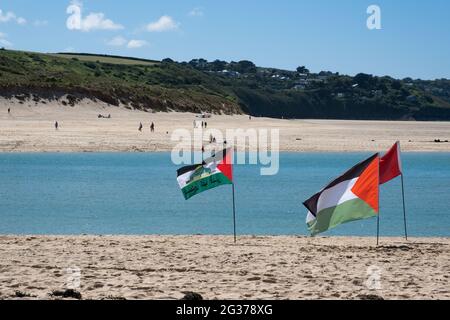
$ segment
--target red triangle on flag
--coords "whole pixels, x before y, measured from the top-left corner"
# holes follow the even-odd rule
[[[224,152],[223,160],[217,165],[217,169],[219,169],[230,181],[231,182],[233,181],[233,177],[232,158],[232,154],[231,147],[230,149],[226,149],[222,152]]]
[[[397,177],[401,175],[402,173],[400,154],[400,143],[396,142],[392,147],[380,160],[380,185],[384,184]]]

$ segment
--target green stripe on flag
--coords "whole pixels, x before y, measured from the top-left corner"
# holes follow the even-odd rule
[[[232,184],[232,183],[222,172],[218,172],[196,180],[186,185],[182,190],[184,196],[186,200],[198,194],[210,189],[217,187],[221,185]]]
[[[315,220],[308,224],[308,228],[313,236],[331,229],[343,223],[377,216],[376,212],[365,202],[360,199],[352,199],[336,206],[325,209],[318,213]]]

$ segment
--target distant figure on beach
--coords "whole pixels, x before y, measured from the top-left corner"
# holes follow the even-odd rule
[[[252,118],[250,114],[249,116],[249,120],[252,120]]]
[[[55,130],[58,130],[59,126],[59,124],[57,120],[54,125],[55,126]]]
[[[141,133],[143,127],[142,123],[141,122],[138,129]]]
[[[207,128],[207,122],[206,123],[206,120],[204,125],[206,130]]]
[[[8,114],[12,113],[11,112],[11,110],[12,109],[8,108]]]
[[[211,133],[209,137],[209,142],[212,143],[213,141],[213,137]]]
[[[152,132],[156,131],[155,130],[155,126],[153,122],[152,122],[150,126],[151,133]]]

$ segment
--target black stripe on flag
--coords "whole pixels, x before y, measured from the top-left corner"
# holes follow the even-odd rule
[[[202,164],[194,164],[196,165],[191,165],[183,167],[177,170],[177,177],[186,173],[194,170],[199,166]]]
[[[228,149],[224,149],[223,151],[213,154],[210,158],[205,159],[202,164],[196,164],[183,167],[177,170],[177,177],[186,173],[190,171],[192,171],[199,167],[200,165],[204,165],[208,164],[212,162],[221,162],[226,156],[229,151],[229,147]]]
[[[207,164],[213,162],[220,162],[225,158],[226,158],[227,153],[229,152],[229,148],[227,149],[225,149],[220,152],[214,154],[209,158],[205,160],[204,159],[204,164]]]
[[[323,191],[333,187],[342,182],[350,180],[359,177],[374,159],[380,155],[377,153],[369,158],[359,163],[353,167],[345,173],[333,181],[320,191],[304,202],[303,203],[306,208],[316,217],[317,211],[317,203],[321,194]]]

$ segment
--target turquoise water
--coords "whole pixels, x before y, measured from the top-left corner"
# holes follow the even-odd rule
[[[171,162],[169,153],[109,153],[103,154],[0,154],[0,234],[232,234],[231,186],[222,186],[185,201],[176,181],[176,167]],[[237,221],[237,231],[241,234],[276,235],[307,235],[305,223],[305,209],[301,203],[319,190],[331,180],[371,154],[361,153],[340,154],[328,153],[281,153],[280,158],[280,170],[277,176],[260,176],[258,165],[235,166]],[[403,155],[409,234],[413,236],[450,236],[450,153],[409,153]],[[398,179],[382,187],[380,204],[381,208],[380,235],[391,236],[401,236],[403,232],[400,180]],[[376,235],[376,218],[344,224],[326,235]]]

